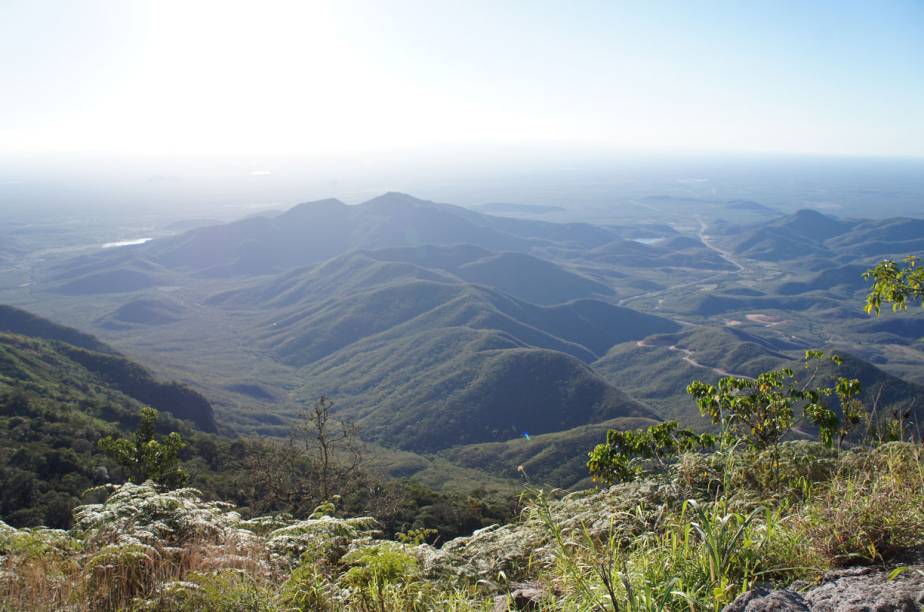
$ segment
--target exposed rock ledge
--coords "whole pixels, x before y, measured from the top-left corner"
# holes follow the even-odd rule
[[[890,581],[889,573],[878,568],[868,567],[859,567],[827,572],[820,585],[801,593],[791,588],[771,591],[763,588],[755,588],[743,594],[725,608],[723,612],[915,612],[924,609],[924,565],[913,565]]]

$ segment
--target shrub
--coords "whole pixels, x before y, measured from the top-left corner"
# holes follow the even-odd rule
[[[341,583],[351,589],[350,607],[355,609],[380,611],[389,610],[399,611],[429,609],[428,600],[432,594],[426,582],[420,580],[420,573],[417,559],[400,544],[392,542],[384,542],[371,546],[362,548],[346,555],[342,560],[349,568],[342,578]]]
[[[80,542],[65,531],[39,528],[17,530],[0,521],[0,603],[0,609],[26,610],[31,609],[62,609],[74,597],[75,581],[68,579],[80,570],[77,560],[81,549]]]
[[[642,461],[647,460],[656,463],[657,467],[664,468],[668,460],[677,454],[698,449],[712,449],[716,443],[716,438],[710,434],[697,434],[688,429],[680,429],[676,421],[668,421],[641,429],[630,431],[608,430],[605,444],[598,444],[588,455],[587,467],[594,481],[610,484],[634,480],[644,472]]]
[[[283,585],[280,596],[281,603],[288,609],[308,612],[313,611],[323,611],[333,609],[331,593],[332,587],[315,563],[309,560],[298,566]]]
[[[165,491],[155,485],[148,483],[141,485],[127,483],[112,488],[112,493],[103,503],[81,506],[75,509],[75,531],[79,533],[89,542],[103,544],[113,542],[155,544],[162,546],[172,546],[191,541],[219,540],[234,535],[244,538],[251,536],[250,532],[238,528],[241,516],[229,510],[230,504],[202,501],[200,492],[190,488]]]
[[[176,581],[164,583],[153,598],[137,603],[135,608],[160,612],[196,612],[204,610],[218,610],[230,612],[269,612],[277,609],[273,601],[273,595],[266,585],[261,584],[252,576],[239,570],[224,570],[219,572],[206,574],[192,574],[184,581]]]
[[[367,539],[378,532],[376,528],[377,524],[373,518],[363,517],[341,519],[328,516],[322,516],[295,522],[270,532],[266,542],[267,548],[276,555],[287,559],[293,564],[307,560],[334,566],[356,541]]]

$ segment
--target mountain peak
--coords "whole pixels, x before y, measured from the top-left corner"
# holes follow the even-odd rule
[[[800,209],[793,214],[793,219],[806,221],[813,220],[825,220],[832,221],[837,219],[835,217],[822,213],[814,209],[807,209]]]
[[[361,206],[409,206],[432,205],[433,202],[423,200],[402,192],[390,191],[381,195],[362,203]]]
[[[813,209],[801,209],[789,217],[781,219],[782,225],[794,231],[818,241],[823,241],[848,231],[853,224],[841,220],[836,217],[825,214]]]

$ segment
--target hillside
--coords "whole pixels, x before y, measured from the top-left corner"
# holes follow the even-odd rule
[[[114,351],[93,336],[65,326],[57,324],[18,308],[0,304],[0,332],[33,337],[62,342],[93,351],[105,353]]]
[[[910,218],[881,221],[844,220],[808,209],[748,226],[714,222],[607,225],[546,222],[490,215],[391,192],[355,206],[327,199],[230,223],[210,225],[140,245],[95,251],[76,257],[53,257],[37,266],[26,303],[40,303],[44,313],[93,331],[124,351],[141,356],[162,375],[190,382],[210,397],[228,430],[285,438],[298,409],[324,393],[336,399],[336,414],[356,421],[368,443],[397,452],[441,453],[482,444],[516,444],[527,431],[531,437],[562,434],[553,445],[562,465],[576,465],[581,451],[567,440],[581,428],[620,418],[673,416],[694,423],[697,411],[684,391],[690,380],[731,372],[749,375],[791,360],[811,346],[834,346],[875,366],[868,379],[889,375],[917,382],[924,355],[914,342],[922,336],[914,323],[867,322],[854,303],[866,286],[860,274],[869,263],[853,254],[845,236],[859,244],[914,239],[916,227]],[[530,463],[527,450],[496,447],[484,456],[488,466]],[[700,200],[667,196],[648,201],[653,206],[688,206]],[[768,212],[745,201],[736,220]],[[796,260],[760,256],[762,252],[801,253]],[[568,468],[552,476],[567,485],[576,471]],[[543,443],[530,445],[537,457],[549,457]],[[718,209],[730,209],[729,201],[709,201]]]
[[[260,309],[265,321],[254,332],[283,360],[296,365],[309,364],[363,339],[382,334],[378,339],[399,338],[403,331],[431,330],[433,334],[444,328],[463,326],[476,329],[493,329],[506,332],[525,344],[563,351],[590,362],[617,342],[641,338],[649,334],[677,329],[677,325],[669,320],[594,300],[580,300],[554,306],[537,306],[494,291],[462,283],[450,283],[408,279],[404,282],[377,284],[332,298],[316,295],[277,310],[275,314],[265,316],[272,309]],[[293,289],[287,288],[283,298],[274,297],[263,304],[285,303],[291,300]],[[247,310],[257,308],[252,303]]]
[[[201,397],[177,385],[157,383],[146,378],[142,368],[115,355],[94,353],[63,343],[0,332],[0,520],[18,527],[47,526],[63,528],[71,526],[71,510],[87,498],[85,492],[92,487],[125,482],[126,470],[98,448],[96,443],[105,436],[126,437],[136,428],[143,403],[180,408]],[[372,511],[393,529],[405,528],[409,517],[452,537],[506,517],[511,483],[476,470],[453,465],[441,458],[425,458],[414,454],[367,446],[364,451],[382,491],[387,487],[391,510],[384,511],[367,495],[352,494],[344,503],[351,512]],[[188,444],[181,453],[182,467],[189,475],[191,485],[213,498],[234,499],[245,513],[259,507],[265,511],[296,512],[296,508],[254,486],[257,466],[276,455],[274,443],[222,437],[193,428],[191,421],[179,421],[167,412],[159,413],[156,429],[162,434],[179,431]],[[475,489],[482,491],[481,507],[473,509],[467,506],[465,492]],[[284,476],[285,464],[274,462],[274,477]]]
[[[698,414],[694,402],[686,393],[686,386],[691,380],[699,379],[713,384],[724,375],[755,376],[761,372],[782,367],[792,368],[800,379],[807,379],[810,372],[802,361],[803,347],[778,340],[770,340],[732,328],[721,330],[703,327],[677,334],[650,337],[642,343],[625,343],[616,346],[592,366],[603,378],[653,407],[666,418],[675,418],[690,424],[698,423]],[[924,397],[924,387],[901,379],[845,351],[836,351],[845,361],[839,368],[828,363],[822,364],[815,379],[815,383],[832,384],[836,376],[860,379],[863,389],[861,399],[867,408],[885,415],[886,411],[911,409],[924,421],[924,412],[913,398]]]
[[[827,260],[840,259],[895,257],[910,253],[920,252],[924,247],[924,220],[902,217],[879,220],[847,220],[806,209],[766,223],[725,228],[721,240],[735,255],[762,261],[795,261],[801,265],[806,258],[819,257]]]
[[[702,270],[731,270],[735,267],[713,250],[708,248],[698,240],[686,237],[673,237],[651,244],[646,244],[633,240],[617,240],[595,248],[581,256],[596,262],[629,268],[655,269],[672,268],[684,268]]]
[[[204,397],[192,390],[176,383],[159,382],[143,367],[117,354],[91,351],[61,342],[49,341],[33,337],[2,333],[0,337],[0,370],[7,385],[30,383],[39,385],[52,384],[57,386],[83,388],[89,386],[104,387],[123,396],[122,403],[146,404],[170,414],[179,419],[188,420],[201,430],[213,432],[217,429],[212,407]]]
[[[867,267],[854,264],[830,268],[809,276],[803,280],[798,281],[792,280],[782,283],[775,288],[776,293],[783,295],[795,295],[817,291],[829,293],[833,292],[850,294],[858,290],[866,288],[868,284],[863,278],[862,274],[866,271]]]
[[[119,329],[138,325],[147,326],[154,326],[174,323],[182,320],[186,310],[183,305],[166,298],[157,299],[151,298],[142,298],[123,304],[112,312],[98,319],[96,323],[102,328]]]
[[[378,343],[368,340],[301,370],[304,383],[298,395],[305,399],[325,393],[343,399],[339,413],[356,419],[366,436],[383,443],[414,450],[434,450],[459,444],[510,439],[526,433],[546,433],[621,416],[654,416],[650,410],[603,381],[582,362],[561,352],[524,347],[502,332],[455,327],[436,333],[403,334],[395,341]]]
[[[435,450],[459,444],[510,439],[526,431],[551,432],[622,416],[655,416],[646,408],[600,380],[586,365],[604,354],[613,344],[680,329],[675,322],[590,298],[549,306],[540,306],[459,278],[469,266],[492,267],[496,259],[477,247],[431,247],[353,253],[240,290],[215,296],[209,304],[259,321],[246,332],[283,363],[299,368],[297,397],[305,401],[323,394],[338,398],[338,412],[357,421],[368,440],[413,450]],[[560,297],[572,297],[564,289],[581,294],[590,282],[562,271],[561,277],[569,282],[555,285]],[[539,270],[559,270],[547,261]]]
[[[467,281],[500,289],[505,292],[522,300],[542,305],[556,304],[576,299],[597,296],[608,296],[613,294],[613,290],[607,286],[566,270],[552,263],[525,254],[503,253],[461,265],[454,274]]]
[[[878,221],[863,221],[852,227],[850,231],[837,236],[828,242],[830,248],[850,256],[867,258],[900,257],[912,253],[924,252],[924,220],[907,218],[892,218]]]
[[[831,252],[825,245],[825,241],[848,232],[856,223],[840,220],[813,210],[803,209],[793,214],[759,225],[736,228],[726,233],[731,236],[727,241],[736,255],[753,259],[769,261],[781,261],[805,257],[809,255],[830,256]]]
[[[0,500],[0,517],[9,523],[22,526],[42,524],[57,527],[70,525],[70,511],[78,503],[85,489],[114,480],[119,483],[124,479],[119,468],[96,448],[96,441],[107,435],[120,435],[120,429],[133,429],[137,424],[141,403],[153,404],[164,410],[158,423],[161,431],[179,430],[193,443],[188,459],[216,450],[214,442],[209,446],[202,434],[191,427],[192,421],[179,421],[169,413],[198,421],[197,426],[214,430],[215,426],[210,406],[201,396],[181,386],[156,381],[141,367],[113,353],[98,353],[57,341],[0,332]],[[220,487],[216,479],[198,480],[201,468],[193,468],[198,484],[214,492]]]

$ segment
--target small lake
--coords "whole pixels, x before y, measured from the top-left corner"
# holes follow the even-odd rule
[[[138,245],[143,244],[151,240],[153,238],[147,237],[143,238],[117,241],[105,243],[100,246],[103,248],[112,248],[126,246]]]

